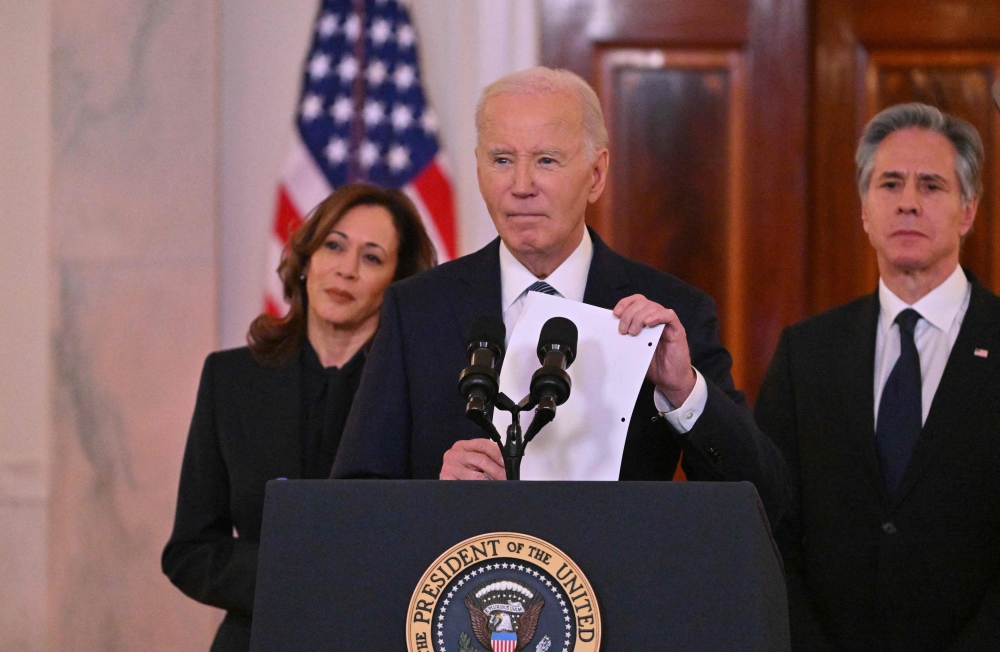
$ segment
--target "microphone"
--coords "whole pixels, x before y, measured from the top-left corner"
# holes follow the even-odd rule
[[[571,379],[565,371],[575,359],[578,336],[577,326],[570,320],[563,317],[553,317],[544,324],[540,333],[537,351],[538,358],[542,365],[532,376],[530,387],[531,398],[538,403],[540,409],[545,410],[551,409],[554,413],[555,406],[561,405],[568,399],[571,388]]]
[[[504,353],[506,330],[503,322],[495,317],[483,315],[475,320],[470,327],[467,339],[467,352],[471,363],[460,373],[459,388],[467,403],[466,413],[473,411],[484,413],[488,404],[492,402],[498,391],[498,378],[495,368],[499,365]]]

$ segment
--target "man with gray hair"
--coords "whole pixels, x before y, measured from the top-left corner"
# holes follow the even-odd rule
[[[479,251],[394,285],[385,293],[380,329],[374,340],[333,468],[333,477],[431,478],[480,480],[505,478],[504,465],[498,447],[465,417],[465,402],[457,387],[459,374],[468,364],[465,339],[471,322],[485,314],[503,320],[509,334],[521,313],[529,291],[540,291],[612,310],[619,321],[619,332],[635,335],[647,326],[665,325],[630,419],[619,474],[620,479],[672,480],[679,461],[688,478],[703,480],[745,480],[753,482],[772,520],[780,514],[787,497],[787,474],[777,448],[757,429],[741,392],[736,391],[730,374],[731,357],[719,340],[714,302],[702,292],[662,272],[616,255],[585,223],[585,211],[603,192],[609,163],[606,133],[598,97],[586,82],[569,71],[535,68],[506,76],[485,89],[477,109],[477,170],[481,193],[500,237]]]
[[[1000,300],[959,265],[961,242],[972,227],[982,187],[983,146],[976,130],[967,122],[923,104],[903,104],[883,110],[865,127],[856,156],[862,223],[876,254],[880,278],[876,292],[784,330],[754,409],[759,426],[782,449],[792,478],[792,504],[774,531],[785,560],[793,649],[869,651],[1000,650],[1000,372]]]

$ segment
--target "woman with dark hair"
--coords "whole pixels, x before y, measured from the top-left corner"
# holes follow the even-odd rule
[[[211,651],[248,651],[265,483],[274,478],[328,478],[371,340],[378,327],[383,293],[390,283],[433,266],[435,253],[412,202],[401,192],[356,183],[337,190],[321,203],[291,237],[278,271],[290,309],[282,319],[264,313],[254,320],[247,336],[249,347],[211,353],[204,365],[182,467],[174,529],[161,557],[164,574],[190,598],[228,611],[215,637]]]

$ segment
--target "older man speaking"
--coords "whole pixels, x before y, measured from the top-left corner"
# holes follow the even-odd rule
[[[544,280],[544,291],[615,311],[621,333],[637,334],[643,327],[665,325],[632,413],[619,475],[622,480],[671,480],[679,460],[688,478],[700,480],[748,480],[754,483],[772,520],[782,511],[786,498],[786,470],[780,454],[754,424],[742,393],[735,389],[730,373],[731,357],[719,341],[714,302],[706,294],[665,273],[617,255],[585,226],[585,208],[599,198],[606,183],[609,160],[607,137],[598,97],[585,81],[568,71],[534,68],[506,76],[484,90],[477,109],[477,167],[480,190],[500,237],[479,251],[394,285],[385,293],[382,318],[340,446],[332,477],[479,479],[504,478],[503,461],[497,446],[465,418],[465,403],[456,386],[459,373],[468,364],[465,335],[472,321],[483,314],[502,318],[509,331],[517,321],[529,289]]]

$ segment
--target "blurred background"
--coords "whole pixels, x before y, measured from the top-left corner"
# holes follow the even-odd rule
[[[292,138],[301,77],[319,0],[0,0],[0,652],[207,650],[221,613],[185,598],[159,571],[159,556],[171,527],[181,457],[202,362],[213,349],[243,345],[247,325],[260,310],[277,185]],[[718,301],[723,339],[734,355],[736,383],[753,397],[783,326],[875,289],[876,267],[860,223],[852,154],[862,125],[881,108],[901,101],[922,100],[965,117],[978,127],[986,144],[985,196],[962,262],[996,292],[1000,289],[998,119],[988,95],[1000,65],[1000,0],[460,0],[411,0],[426,94],[436,110],[454,189],[458,253],[469,253],[496,236],[475,184],[473,111],[480,88],[503,74],[538,63],[573,69],[591,82],[601,96],[611,137],[610,185],[587,219],[614,248],[702,287]]]

